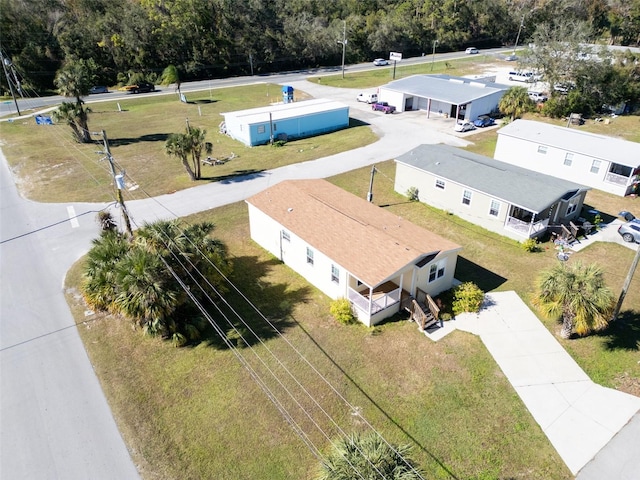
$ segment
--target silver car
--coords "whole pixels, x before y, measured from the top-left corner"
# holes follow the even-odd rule
[[[640,219],[635,218],[631,213],[624,211],[618,214],[628,221],[619,227],[618,232],[622,237],[624,241],[629,242],[640,243]]]

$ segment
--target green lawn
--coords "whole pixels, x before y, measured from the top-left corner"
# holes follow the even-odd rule
[[[363,326],[341,326],[328,316],[329,299],[249,240],[246,204],[238,203],[190,217],[188,221],[209,220],[216,222],[216,236],[226,242],[235,261],[233,280],[283,333],[279,338],[234,294],[229,299],[263,340],[240,350],[249,364],[266,376],[264,366],[255,359],[258,355],[274,370],[283,370],[270,356],[273,351],[346,432],[363,428],[362,420],[327,387],[289,347],[293,344],[370,423],[392,442],[413,444],[415,456],[430,478],[572,478],[564,465],[478,338],[457,331],[435,344],[419,333],[414,324],[395,319],[371,330]],[[318,462],[231,353],[213,334],[207,342],[191,348],[176,349],[161,341],[142,337],[123,320],[101,317],[78,327],[125,438],[134,451],[134,460],[143,466],[144,478],[179,478],[288,479],[311,478]],[[393,192],[394,163],[377,164],[375,203],[463,245],[456,278],[474,281],[487,290],[515,290],[527,301],[535,274],[556,261],[551,247],[543,243],[541,253],[527,254],[518,243],[473,226],[449,214],[412,202]],[[621,321],[605,333],[562,343],[596,382],[640,395],[638,355],[640,296],[640,281],[635,279],[628,294]],[[611,287],[619,290],[634,253],[616,245],[596,244],[573,256],[571,261],[602,261]],[[368,192],[369,167],[334,177],[330,181],[362,197]],[[329,442],[298,409],[296,419],[317,447],[327,452]],[[605,213],[624,199],[600,193],[588,199]],[[68,276],[69,300],[77,316],[85,309],[71,294],[78,281],[79,263]],[[334,435],[337,428],[320,415],[319,423]],[[307,400],[303,408],[318,415],[318,408]],[[559,328],[555,322],[544,321],[553,333]],[[299,387],[288,381],[288,387],[299,393]],[[237,344],[238,333],[228,335]]]
[[[89,117],[89,128],[93,131],[105,130],[109,139],[111,152],[116,161],[141,188],[127,192],[126,200],[144,198],[173,192],[196,185],[324,157],[373,143],[377,138],[368,127],[352,120],[349,128],[316,137],[291,141],[281,147],[261,146],[250,148],[219,132],[219,125],[223,119],[221,112],[267,105],[278,98],[281,86],[270,84],[250,86],[186,94],[190,103],[180,103],[174,95],[152,96],[133,96],[124,100],[91,104],[92,112]],[[0,124],[0,135],[3,150],[18,181],[18,185],[23,195],[33,200],[44,202],[69,201],[108,201],[113,198],[112,177],[104,156],[100,136],[95,136],[95,143],[82,145],[72,141],[70,128],[64,125],[36,125],[33,119]],[[203,180],[191,182],[178,159],[165,155],[164,146],[168,135],[185,131],[187,118],[191,126],[203,128],[207,131],[206,139],[214,145],[212,157],[224,159],[234,155],[234,159],[222,165],[203,165]],[[307,98],[306,93],[297,91],[296,100]]]

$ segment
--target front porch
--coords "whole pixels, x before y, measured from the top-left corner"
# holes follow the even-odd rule
[[[392,281],[388,281],[373,288],[364,289],[360,292],[352,288],[348,288],[348,298],[354,307],[356,311],[358,318],[366,324],[370,326],[387,317],[399,311],[402,287]]]
[[[528,238],[534,237],[542,234],[547,229],[549,222],[549,218],[536,221],[536,213],[519,207],[512,206],[506,219],[505,224],[505,228],[515,232],[519,235]]]

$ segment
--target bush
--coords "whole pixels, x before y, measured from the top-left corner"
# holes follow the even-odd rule
[[[457,315],[464,312],[478,312],[480,309],[484,299],[484,292],[476,285],[472,282],[465,282],[454,289],[453,313]]]
[[[414,187],[409,187],[406,193],[406,195],[409,199],[411,201],[418,201],[419,199],[419,192],[418,188]]]
[[[531,253],[536,252],[540,250],[539,248],[537,239],[533,238],[528,238],[522,242],[522,248],[526,251]]]
[[[349,324],[356,323],[356,318],[354,314],[352,309],[351,304],[346,298],[340,298],[332,302],[330,306],[330,313],[338,322],[346,325]]]

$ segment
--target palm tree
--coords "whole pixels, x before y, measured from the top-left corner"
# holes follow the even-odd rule
[[[525,112],[530,111],[533,107],[533,103],[529,97],[527,89],[524,87],[510,87],[500,99],[499,106],[500,111],[506,115],[510,116],[512,121],[516,118],[521,117]]]
[[[201,179],[201,158],[203,149],[205,149],[207,154],[211,153],[212,144],[205,141],[206,131],[197,127],[193,127],[187,126],[187,134],[190,138],[192,159],[194,171],[197,179]]]
[[[169,65],[163,70],[160,81],[160,85],[167,85],[176,84],[176,90],[180,99],[181,97],[181,89],[180,91],[181,82],[179,72],[177,68],[173,65]]]
[[[64,102],[54,114],[54,118],[65,121],[72,129],[77,140],[81,143],[88,143],[91,141],[90,134],[88,127],[88,114],[90,110],[83,107],[84,102],[81,97],[88,95],[91,84],[91,64],[82,60],[76,61],[69,61],[57,72],[54,82],[58,90],[59,94],[67,98],[75,98],[75,103]]]
[[[584,336],[595,330],[601,330],[607,326],[614,303],[614,295],[605,283],[601,268],[594,264],[584,266],[579,263],[568,265],[560,263],[540,275],[532,302],[540,310],[542,314],[550,318],[562,318],[561,338],[569,338],[574,331],[580,336]]]
[[[165,145],[165,150],[168,155],[177,157],[181,160],[182,164],[192,181],[195,181],[197,177],[190,165],[188,160],[188,156],[191,151],[191,140],[189,136],[185,134],[174,133],[169,135]]]
[[[373,479],[408,480],[423,479],[421,473],[412,460],[407,458],[411,448],[407,446],[392,447],[388,444],[377,434],[372,433],[364,435],[354,434],[347,438],[342,438],[335,443],[331,453],[322,460],[317,480],[344,480]]]

